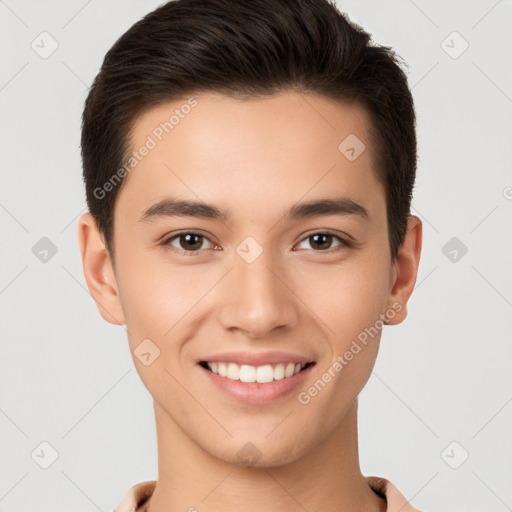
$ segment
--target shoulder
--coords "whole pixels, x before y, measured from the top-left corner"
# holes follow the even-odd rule
[[[387,499],[387,508],[386,512],[422,512],[412,506],[409,501],[405,498],[394,484],[386,478],[374,476],[365,476],[366,479],[370,487],[378,494]]]
[[[122,500],[112,512],[144,512],[139,508],[144,505],[151,496],[156,486],[156,480],[155,480],[138,483],[131,487]]]

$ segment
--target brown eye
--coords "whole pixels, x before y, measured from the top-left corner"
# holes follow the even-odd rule
[[[309,242],[311,248],[316,251],[323,252],[327,252],[327,250],[331,249],[333,241],[336,239],[340,242],[333,247],[339,247],[348,246],[349,244],[339,236],[332,234],[328,232],[319,232],[310,235],[303,239],[302,244],[305,240]]]
[[[183,253],[194,253],[199,252],[203,248],[203,243],[206,241],[213,245],[205,236],[198,233],[190,232],[185,232],[173,236],[167,239],[164,243],[164,245],[169,246]]]

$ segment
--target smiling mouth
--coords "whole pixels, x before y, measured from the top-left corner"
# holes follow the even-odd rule
[[[253,382],[262,383],[267,383],[279,380],[285,380],[294,376],[308,368],[316,364],[315,361],[304,363],[295,363],[291,362],[287,363],[269,364],[258,366],[254,366],[243,364],[240,365],[232,362],[213,362],[201,361],[199,365],[211,372],[231,380],[245,382],[249,383]]]

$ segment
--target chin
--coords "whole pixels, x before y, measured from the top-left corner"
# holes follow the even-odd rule
[[[259,436],[254,436],[252,441],[247,441],[231,440],[229,449],[224,445],[222,451],[214,450],[210,451],[211,455],[226,463],[242,467],[253,468],[267,468],[285,465],[293,462],[298,459],[303,451],[304,445],[299,445],[303,448],[298,449],[299,444],[287,439],[284,444],[279,446],[262,436],[262,440],[258,442]],[[245,435],[246,439],[251,437]]]

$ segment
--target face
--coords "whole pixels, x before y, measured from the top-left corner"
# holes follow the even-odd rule
[[[288,92],[258,100],[238,100],[215,94],[195,95],[195,104],[186,100],[166,103],[144,113],[135,124],[132,148],[151,147],[130,172],[116,202],[114,217],[116,271],[107,270],[102,290],[95,290],[104,318],[114,323],[126,323],[135,366],[166,422],[176,426],[205,451],[225,461],[238,462],[249,441],[257,448],[259,466],[295,461],[337,428],[369,377],[377,355],[383,322],[396,323],[405,316],[405,305],[414,281],[419,251],[418,242],[402,273],[409,281],[399,284],[397,267],[390,258],[384,188],[377,178],[365,111],[356,105],[343,104],[317,95]],[[300,363],[309,363],[297,375],[287,376]],[[171,130],[162,128],[177,109]],[[239,378],[272,382],[245,382],[234,380],[241,368]],[[197,203],[186,207],[177,200]]]

